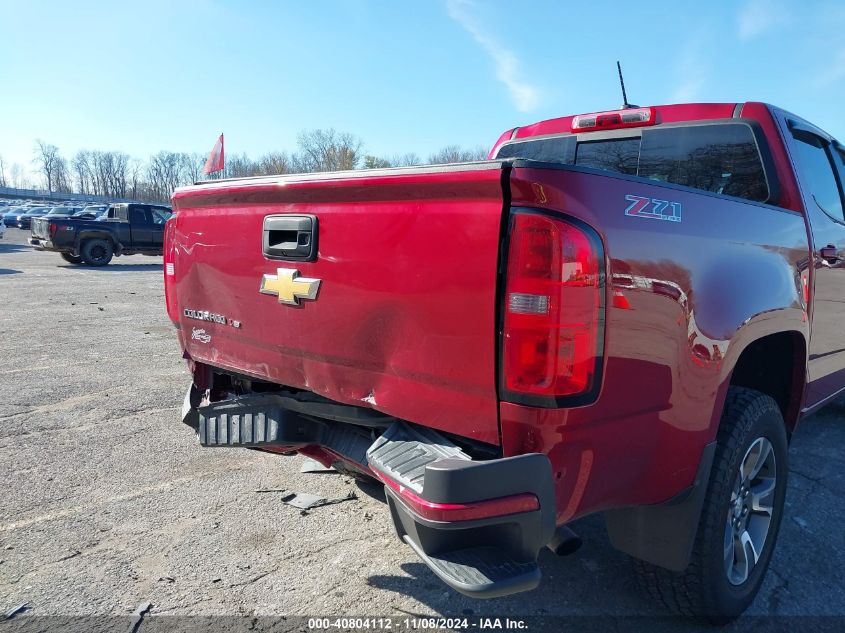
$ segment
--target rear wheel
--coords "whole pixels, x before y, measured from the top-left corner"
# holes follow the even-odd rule
[[[93,239],[85,242],[82,247],[81,252],[82,261],[88,265],[93,266],[103,266],[109,263],[113,256],[113,247],[110,242],[102,239]]]
[[[72,264],[82,264],[83,262],[82,257],[73,255],[69,253],[62,252],[60,255],[64,260]]]
[[[736,387],[729,390],[717,439],[717,448],[690,564],[683,573],[674,573],[640,561],[636,565],[641,584],[655,598],[680,614],[704,617],[717,622],[728,621],[740,615],[753,601],[762,583],[772,555],[782,516],[787,482],[787,442],[785,425],[778,404],[770,397],[754,390]]]

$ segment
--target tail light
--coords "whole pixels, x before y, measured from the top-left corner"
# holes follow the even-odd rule
[[[58,229],[58,227],[56,223],[52,222],[49,226],[49,233],[51,238],[54,238],[56,233]]]
[[[176,218],[174,215],[166,222],[164,231],[163,242],[164,270],[164,284],[166,307],[169,318],[176,324],[179,320],[179,316],[176,298],[175,243],[174,239]]]
[[[603,340],[603,253],[599,238],[585,225],[537,213],[521,211],[512,213],[505,286],[502,357],[502,385],[506,400],[555,407],[559,398],[590,397],[598,387]]]

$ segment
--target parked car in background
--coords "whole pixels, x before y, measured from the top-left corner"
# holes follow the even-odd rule
[[[39,207],[30,207],[15,216],[15,227],[22,229],[29,229],[31,225],[31,221],[34,217],[38,217],[46,215],[50,211],[50,207],[37,206]]]
[[[45,217],[61,216],[65,216],[69,217],[74,215],[82,210],[82,208],[78,206],[56,206],[51,209],[46,215]]]
[[[0,239],[2,239],[5,233],[6,229],[5,225],[1,217],[0,219]]]
[[[29,242],[35,249],[59,252],[62,258],[71,263],[101,266],[108,264],[114,256],[141,254],[148,255],[162,255],[164,225],[172,213],[170,208],[158,205],[123,203],[110,206],[102,221],[67,217],[56,217],[46,216],[35,220],[32,224]]]
[[[16,218],[17,215],[24,212],[26,208],[19,206],[10,206],[2,215],[2,220],[6,226],[14,226],[17,221]]]
[[[106,213],[110,205],[88,205],[73,214],[73,217],[89,219],[95,219]]]
[[[109,205],[105,211],[96,216],[96,221],[104,221],[116,218],[115,212],[116,213],[116,205]]]

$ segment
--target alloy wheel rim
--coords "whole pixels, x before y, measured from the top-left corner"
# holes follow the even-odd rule
[[[772,522],[777,482],[777,464],[773,446],[766,437],[758,437],[749,447],[740,463],[728,508],[724,539],[724,560],[726,573],[730,584],[737,586],[746,582],[763,553]]]

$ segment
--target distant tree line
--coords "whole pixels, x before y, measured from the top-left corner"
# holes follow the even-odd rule
[[[119,151],[81,150],[69,159],[62,155],[58,147],[40,139],[35,142],[33,163],[45,189],[51,192],[87,194],[154,201],[168,201],[174,188],[208,178],[203,172],[206,155],[195,153],[161,151],[143,161]],[[414,153],[391,156],[377,156],[365,153],[363,141],[354,135],[330,129],[316,129],[299,134],[294,152],[275,151],[253,159],[245,154],[225,154],[225,171],[214,174],[213,178],[222,178],[378,168],[471,161],[484,159],[488,151],[482,147],[467,149],[455,145],[444,148],[424,160]],[[8,179],[6,165],[0,155],[0,185],[27,189],[30,184],[21,166],[16,163],[11,166]]]

